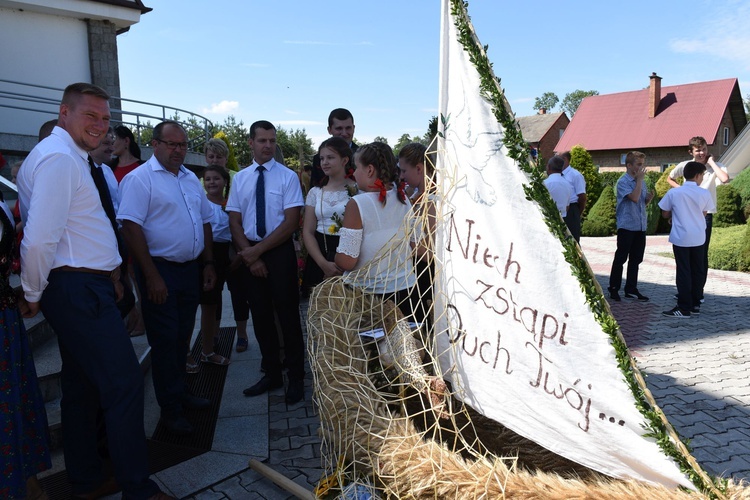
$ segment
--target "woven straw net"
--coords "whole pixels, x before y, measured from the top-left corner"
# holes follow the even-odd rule
[[[314,377],[314,398],[321,420],[322,459],[327,483],[343,489],[348,485],[366,485],[370,492],[385,498],[433,498],[620,499],[704,498],[701,494],[609,478],[555,454],[478,413],[455,398],[441,374],[431,328],[442,312],[434,311],[430,293],[439,291],[416,289],[420,300],[417,305],[428,318],[420,327],[413,327],[394,301],[348,285],[340,277],[327,280],[312,291],[308,315],[308,353]],[[440,272],[442,264],[429,252],[425,257],[429,265],[415,267],[425,273],[432,268],[435,275],[418,283],[430,283]],[[416,206],[407,227],[427,227],[427,211]],[[726,498],[750,498],[746,485],[729,482]],[[392,256],[390,249],[403,247],[393,242],[385,247],[371,265],[387,266]],[[387,335],[379,341],[359,334],[381,327]],[[336,489],[319,488],[318,493],[330,497],[335,495]]]

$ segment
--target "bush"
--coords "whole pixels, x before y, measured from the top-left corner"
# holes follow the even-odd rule
[[[610,171],[606,172],[599,172],[600,183],[602,187],[610,186],[614,187],[619,179],[623,174],[625,172],[617,171]]]
[[[587,205],[583,214],[581,214],[583,220],[586,218],[597,201],[602,191],[602,186],[600,182],[600,175],[594,163],[590,154],[584,147],[577,145],[570,150],[571,158],[570,164],[583,175],[586,183]]]
[[[745,226],[745,233],[740,247],[740,251],[739,264],[737,270],[746,272],[750,271],[750,220]]]
[[[750,224],[720,228],[715,228],[712,232],[712,236],[709,249],[708,258],[710,268],[715,269],[738,271],[750,271]]]
[[[726,227],[745,223],[742,211],[742,202],[740,194],[734,188],[730,183],[717,186],[717,202],[716,213],[713,219],[713,224],[718,227]]]
[[[656,171],[647,171],[646,176],[646,183],[650,191],[654,192],[656,188],[656,184],[662,176],[662,172]]]
[[[667,180],[669,173],[673,170],[675,166],[671,166],[660,175],[654,186],[656,195],[652,203],[657,202],[662,199],[671,187]],[[662,234],[670,232],[671,228],[669,221],[661,216],[661,211],[659,208],[655,233]],[[677,182],[681,183],[683,177],[679,177]]]
[[[667,180],[668,176],[675,167],[676,166],[671,166],[661,174],[658,180],[655,184],[656,196],[658,199],[662,199],[666,193],[671,187]],[[681,184],[682,176],[676,180]]]
[[[612,186],[606,186],[602,191],[597,201],[591,209],[587,218],[583,223],[582,228],[582,236],[609,236],[616,233],[616,218],[615,214],[616,196]]]
[[[731,180],[729,184],[738,192],[742,200],[742,206],[747,207],[750,203],[750,168],[746,168],[738,174],[735,178]]]
[[[651,201],[646,207],[647,217],[647,226],[646,231],[647,235],[652,235],[656,234],[660,224],[660,222],[663,218],[661,214],[661,210],[658,205],[659,198],[654,197]]]

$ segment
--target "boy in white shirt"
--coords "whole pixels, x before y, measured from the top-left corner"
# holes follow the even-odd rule
[[[728,182],[729,177],[725,167],[721,164],[715,161],[709,152],[706,140],[700,136],[695,136],[689,142],[689,152],[693,160],[685,161],[677,165],[670,173],[667,179],[668,183],[674,188],[681,186],[677,181],[683,174],[684,168],[689,161],[695,161],[705,165],[706,171],[703,176],[703,180],[697,184],[710,193],[715,208],[717,201],[716,186],[720,184]],[[705,216],[706,228],[705,230],[706,236],[704,244],[704,266],[701,286],[700,287],[700,298],[702,303],[704,298],[703,290],[706,281],[708,269],[708,250],[711,237],[712,229],[713,214],[717,211],[713,207]]]
[[[678,188],[670,190],[659,203],[663,217],[672,219],[672,228],[670,232],[669,240],[673,245],[676,267],[676,283],[678,291],[678,302],[676,307],[661,314],[675,318],[687,318],[700,313],[700,296],[702,289],[704,270],[704,258],[706,234],[706,213],[716,208],[709,191],[700,187],[707,167],[702,163],[693,161],[686,164],[683,171],[685,182]]]

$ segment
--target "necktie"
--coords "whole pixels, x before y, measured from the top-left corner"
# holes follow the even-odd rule
[[[262,165],[257,167],[258,176],[256,184],[256,226],[258,237],[263,238],[266,234],[265,205],[265,191],[264,172],[265,168]]]
[[[114,208],[107,183],[101,168],[96,167],[91,157],[89,155],[88,161],[92,177],[97,188],[102,206],[110,222],[117,239],[118,249],[122,256],[122,251],[124,248],[120,239]],[[105,169],[109,167],[101,167]]]

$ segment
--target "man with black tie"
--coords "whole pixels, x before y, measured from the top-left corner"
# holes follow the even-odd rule
[[[109,448],[117,482],[123,491],[123,497],[137,499],[168,498],[149,477],[146,442],[143,424],[143,376],[115,302],[123,294],[119,282],[120,258],[109,194],[105,186],[100,190],[92,176],[96,170],[87,153],[97,148],[107,132],[110,120],[109,97],[103,89],[87,83],[75,83],[64,90],[57,127],[31,151],[18,176],[19,197],[25,234],[21,247],[23,297],[18,302],[25,317],[33,317],[40,309],[57,335],[62,361],[61,382],[63,394],[61,406],[65,463],[73,495],[93,498],[116,491],[103,475],[101,460],[97,452],[96,410],[101,406],[106,424]]]
[[[268,121],[257,121],[251,125],[249,143],[255,159],[251,165],[237,173],[233,180],[226,208],[229,215],[233,241],[244,264],[241,279],[249,280],[249,299],[254,329],[263,357],[262,365],[266,372],[259,382],[243,391],[246,396],[255,396],[283,386],[282,365],[279,356],[279,344],[274,315],[278,316],[284,340],[285,364],[288,370],[287,404],[298,403],[304,396],[304,346],[300,321],[297,264],[292,235],[299,228],[300,210],[304,204],[299,179],[293,171],[274,160],[276,141],[276,128]]]
[[[187,347],[193,331],[202,285],[204,290],[212,289],[217,278],[213,264],[211,219],[214,214],[199,179],[182,165],[187,152],[187,133],[179,123],[170,120],[159,123],[153,130],[153,156],[145,163],[126,175],[120,185],[120,203],[118,214],[125,240],[136,264],[135,273],[142,299],[142,310],[148,341],[152,349],[153,382],[162,420],[168,430],[177,435],[193,433],[193,427],[183,414],[183,408],[200,409],[209,407],[211,401],[188,394],[185,384]]]

